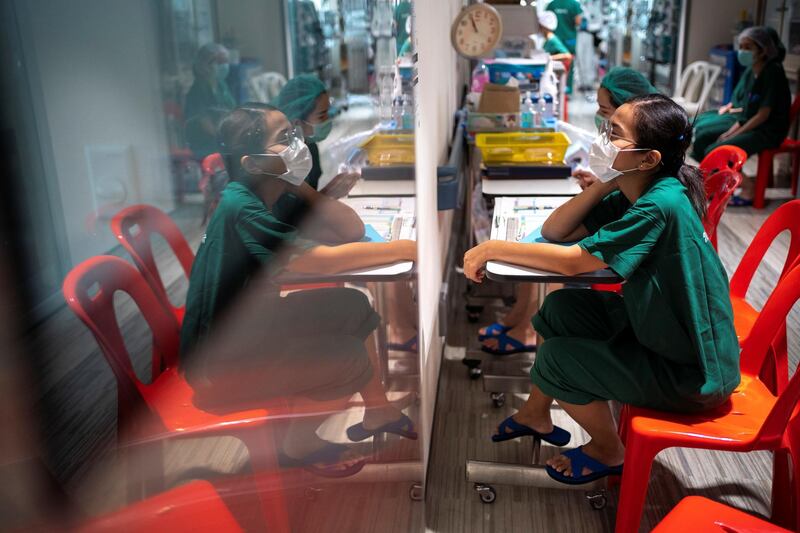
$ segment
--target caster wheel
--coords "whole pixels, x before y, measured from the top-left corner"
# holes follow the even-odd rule
[[[475,484],[475,489],[479,496],[482,503],[487,504],[493,503],[496,499],[496,493],[494,488],[488,485],[479,484]]]
[[[607,495],[602,491],[600,492],[586,493],[586,498],[593,510],[600,510],[606,507],[607,503]]]
[[[421,484],[416,483],[411,486],[409,490],[409,496],[412,501],[422,501],[424,498],[424,493],[423,488]]]
[[[479,367],[475,367],[470,369],[469,370],[469,376],[471,380],[475,380],[479,379],[482,375],[482,369]]]
[[[491,398],[495,407],[498,408],[502,408],[505,403],[505,394],[503,393],[491,393]]]

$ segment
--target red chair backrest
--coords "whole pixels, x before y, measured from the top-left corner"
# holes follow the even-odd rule
[[[771,348],[773,340],[785,323],[787,316],[800,297],[800,268],[792,268],[781,280],[766,302],[742,348],[741,357],[742,372],[751,375],[758,375]],[[759,433],[759,439],[780,440],[800,398],[800,367],[795,369],[785,389],[778,397],[776,402],[765,420]]]
[[[135,205],[126,208],[117,213],[112,219],[110,223],[113,234],[130,255],[137,266],[158,297],[162,299],[166,305],[175,311],[183,308],[183,306],[175,307],[169,301],[163,281],[157,267],[153,251],[152,240],[153,235],[159,235],[164,238],[175,254],[187,278],[189,277],[194,259],[194,254],[180,230],[170,217],[158,208],[147,205]]]
[[[705,176],[709,177],[716,172],[725,169],[730,169],[736,172],[740,172],[748,157],[746,152],[742,149],[736,146],[730,145],[724,145],[716,148],[706,155],[700,163],[699,167]]]
[[[174,314],[168,311],[154,293],[140,272],[128,262],[118,257],[108,256],[98,256],[89,259],[78,265],[66,276],[62,290],[68,306],[89,329],[98,343],[115,376],[118,388],[120,419],[128,418],[132,411],[146,404],[142,391],[148,387],[136,375],[117,320],[114,303],[114,293],[120,291],[128,294],[140,310],[152,333],[153,352],[159,356],[159,361],[163,361],[165,368],[174,368],[178,362],[180,327]]]
[[[790,233],[790,242],[787,257],[779,279],[783,278],[799,260],[800,254],[800,200],[793,200],[780,206],[765,221],[750,243],[730,281],[730,291],[733,296],[744,298],[754,275],[767,251],[776,237],[787,229]]]
[[[707,177],[704,183],[708,205],[706,215],[703,220],[703,225],[706,233],[716,249],[717,245],[717,241],[716,236],[718,224],[730,198],[741,183],[743,178],[740,172],[725,168],[718,171]]]

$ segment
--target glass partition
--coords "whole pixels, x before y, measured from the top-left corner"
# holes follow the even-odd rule
[[[0,459],[0,472],[28,480],[0,498],[4,522],[12,528],[52,529],[65,524],[108,531],[139,529],[171,530],[193,524],[214,531],[421,531],[423,527],[423,451],[416,272],[415,125],[411,56],[411,3],[406,0],[173,0],[161,2],[89,1],[74,3],[7,0],[0,15],[2,76],[2,138],[8,171],[3,198],[9,247],[0,275],[8,271],[21,292],[14,334],[25,341],[2,371],[22,392],[10,398],[19,409],[5,422],[20,434]]]

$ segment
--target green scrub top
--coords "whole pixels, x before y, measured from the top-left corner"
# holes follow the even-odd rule
[[[789,129],[789,115],[791,104],[791,96],[788,82],[782,65],[776,61],[769,61],[758,76],[754,75],[752,68],[748,68],[737,85],[737,89],[742,88],[738,97],[742,97],[740,102],[743,111],[738,120],[741,125],[751,118],[763,107],[769,107],[771,111],[766,121],[753,130],[772,140],[780,142],[786,137]]]
[[[214,322],[260,269],[267,267],[276,271],[280,268],[275,262],[276,256],[282,246],[295,240],[297,236],[297,228],[282,221],[244,184],[236,181],[229,183],[223,190],[219,204],[208,225],[192,267],[186,303],[186,312],[181,331],[181,354],[186,354],[200,341],[207,336]]]
[[[225,114],[237,105],[225,82],[218,83],[216,88],[212,88],[207,82],[196,79],[186,96],[183,112],[186,125],[186,132],[187,142],[195,155],[199,159],[219,151],[219,147],[216,135],[216,124]]]
[[[570,53],[568,49],[557,35],[553,35],[546,40],[543,46],[543,50],[552,55],[563,54]]]
[[[612,192],[590,212],[583,223],[591,234],[577,244],[602,261],[627,281],[623,286],[624,306],[635,337],[644,348],[656,354],[666,362],[664,379],[673,381],[676,393],[692,404],[716,405],[725,400],[739,383],[739,346],[734,327],[727,275],[688,198],[686,188],[675,177],[665,177],[656,180],[632,206],[620,191]],[[684,388],[676,373],[686,368],[697,367],[702,373],[701,385],[693,384]]]
[[[558,23],[555,33],[568,48],[571,53],[574,53],[575,49],[577,35],[577,31],[575,23],[575,18],[583,13],[580,3],[576,0],[554,0],[548,4],[546,9],[555,13],[557,17]]]

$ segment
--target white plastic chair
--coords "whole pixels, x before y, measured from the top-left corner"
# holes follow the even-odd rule
[[[248,85],[251,95],[256,102],[268,103],[278,96],[282,88],[286,85],[287,81],[285,77],[281,74],[276,72],[262,72],[251,76],[248,80]]]
[[[705,61],[696,61],[687,66],[681,77],[680,84],[676,93],[673,98],[675,102],[682,106],[690,117],[703,110],[709,94],[721,71],[721,67]]]

